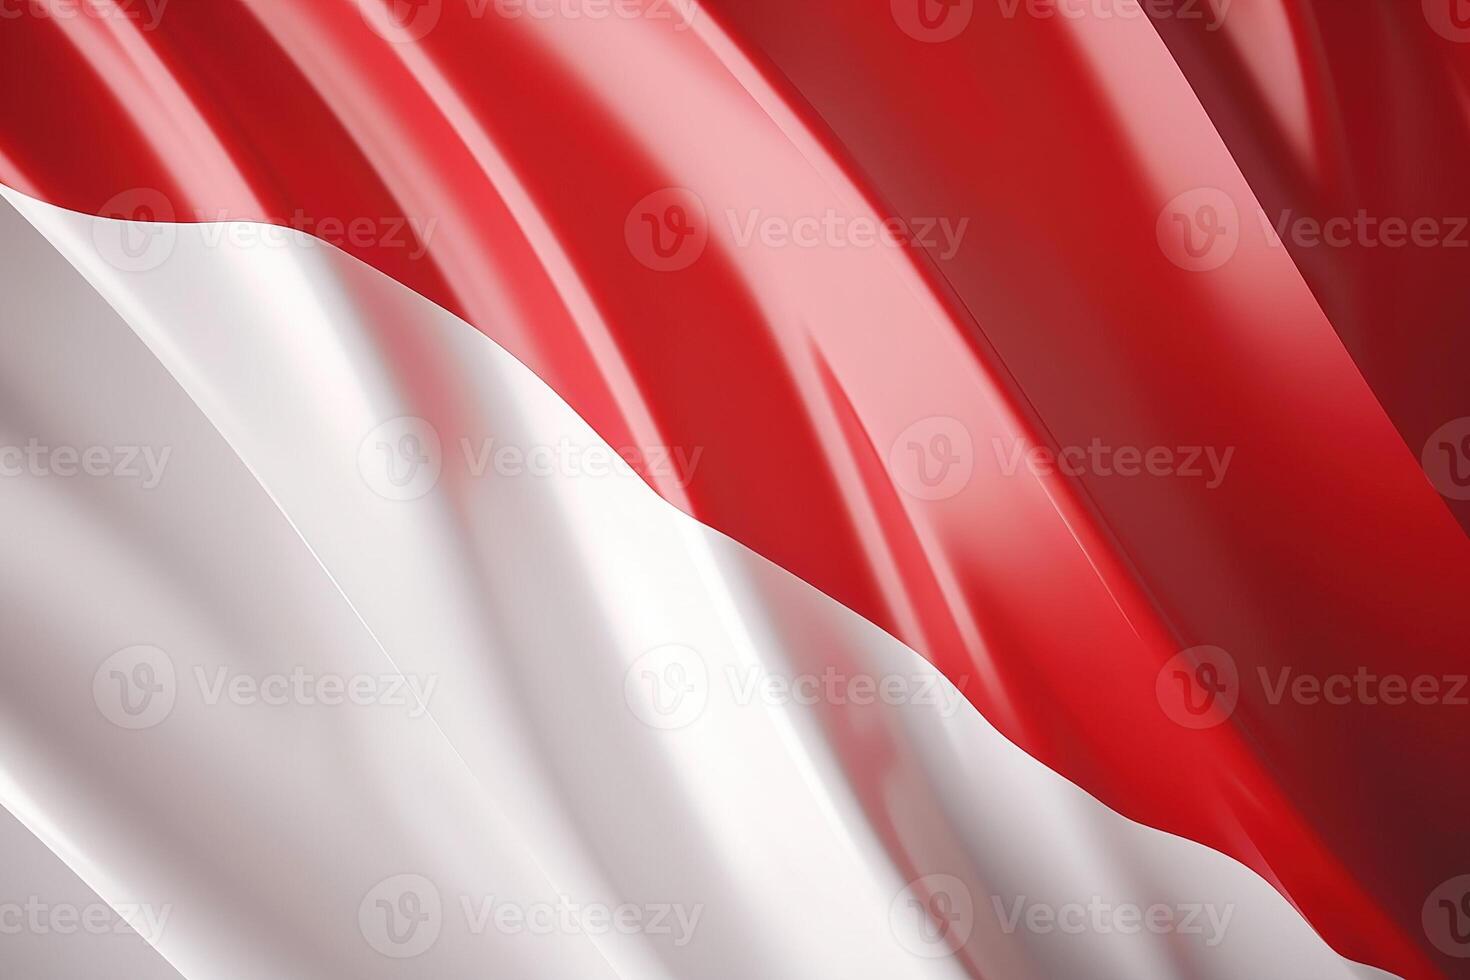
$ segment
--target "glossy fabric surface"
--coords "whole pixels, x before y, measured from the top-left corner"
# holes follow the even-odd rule
[[[1447,677],[1463,672],[1470,619],[1470,543],[1419,465],[1425,438],[1463,412],[1464,251],[1305,246],[1269,236],[1282,214],[1452,217],[1465,212],[1464,47],[1418,6],[1237,0],[1221,19],[1007,15],[1008,4],[959,4],[947,18],[912,21],[901,3],[721,1],[695,9],[649,4],[638,17],[538,16],[448,0],[409,7],[406,27],[347,0],[236,0],[170,7],[151,31],[135,20],[27,16],[0,24],[0,72],[8,87],[65,98],[8,98],[0,109],[0,181],[73,211],[157,220],[277,222],[320,235],[468,321],[524,362],[614,447],[700,455],[688,478],[645,465],[646,481],[674,505],[784,567],[926,656],[1018,747],[1128,817],[1223,851],[1266,877],[1342,955],[1412,977],[1444,969],[1419,922],[1429,892],[1470,865],[1463,712],[1450,705],[1309,704],[1269,697],[1279,672]],[[1018,449],[1093,446],[1229,453],[1221,479],[1042,473],[1006,464]],[[1182,649],[1223,648],[1242,679],[1228,724],[1187,729],[1161,708],[1158,682]],[[462,409],[447,360],[406,320],[375,323],[375,344],[425,418],[454,418]],[[1201,201],[1234,218],[1238,239],[1221,265],[1194,269],[1166,235],[1174,214],[1198,216]],[[876,245],[858,230],[896,217],[922,241]]]

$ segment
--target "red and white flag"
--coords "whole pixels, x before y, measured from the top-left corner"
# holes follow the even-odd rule
[[[772,0],[0,0],[0,405],[1,637],[2,845],[18,884],[0,895],[0,971],[30,977],[1042,978],[1453,977],[1470,958],[1470,800],[1460,773],[1470,741],[1470,407],[1465,401],[1470,136],[1459,94],[1470,77],[1470,21],[1450,1],[1349,16],[1320,0],[1175,3]]]

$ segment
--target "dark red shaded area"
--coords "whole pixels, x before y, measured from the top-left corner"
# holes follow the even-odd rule
[[[1281,240],[1412,452],[1419,454],[1432,434],[1448,421],[1470,415],[1470,385],[1465,384],[1470,345],[1470,173],[1470,19],[1452,19],[1463,6],[1456,0],[1395,3],[1275,2],[1259,6],[1276,11],[1289,36],[1277,40],[1297,58],[1278,66],[1301,86],[1290,99],[1310,140],[1305,154],[1279,109],[1283,97],[1253,71],[1246,55],[1279,20],[1235,18],[1216,31],[1177,16],[1158,18],[1157,26],[1246,176],[1273,226],[1290,229]],[[1446,499],[1462,526],[1470,527],[1470,501]]]

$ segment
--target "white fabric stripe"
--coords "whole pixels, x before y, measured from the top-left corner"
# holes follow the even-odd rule
[[[203,413],[185,412],[137,356],[90,360],[116,322],[32,323],[34,357],[65,361],[30,397],[25,412],[112,433],[123,418],[177,449],[165,483],[146,494],[104,480],[73,497],[6,480],[4,518],[38,553],[24,570],[38,618],[24,639],[56,659],[54,677],[9,676],[2,729],[12,744],[59,738],[55,746],[6,761],[3,803],[54,829],[49,843],[120,893],[175,895],[175,921],[158,946],[186,976],[422,976],[803,978],[1383,976],[1334,955],[1281,896],[1247,868],[1208,848],[1128,822],[1009,744],[918,655],[817,591],[670,506],[629,472],[595,466],[611,449],[523,365],[465,323],[346,255],[307,237],[246,224],[147,226],[77,215],[5,193],[125,319]],[[261,673],[300,662],[319,673],[388,672],[436,680],[424,719],[403,708],[204,704],[195,665]],[[92,672],[108,653],[137,642],[164,647],[178,670],[176,707],[161,725],[119,737],[90,705]],[[443,901],[437,941],[414,958],[380,957],[357,932],[357,904],[374,881],[399,871],[424,875]],[[657,931],[559,925],[548,936],[474,930],[459,898],[551,895],[661,917]],[[924,875],[927,907],[946,914],[962,950],[929,941],[905,883]],[[42,308],[58,282],[6,282]],[[84,617],[63,616],[82,596],[114,596]],[[813,678],[792,703],[779,679]],[[301,537],[294,541],[247,468]],[[504,447],[533,452],[531,462],[493,453]],[[240,839],[229,860],[208,849]],[[113,399],[88,399],[105,378]]]
[[[180,976],[139,935],[166,931],[172,909],[140,905],[113,910],[12,815],[0,809],[0,961],[4,976],[36,980],[70,980],[102,976],[141,980],[180,980]],[[128,925],[135,922],[138,932]]]
[[[4,407],[0,445],[169,448],[162,481],[148,491],[146,475],[108,478],[0,477],[0,576],[6,601],[0,683],[0,799],[109,903],[167,906],[171,913],[160,935],[147,937],[184,977],[195,978],[449,977],[616,977],[586,937],[557,935],[531,945],[521,937],[444,929],[430,956],[395,961],[373,950],[358,927],[358,905],[378,881],[410,871],[431,878],[444,895],[475,895],[490,881],[497,897],[526,903],[555,901],[556,893],[497,807],[432,724],[407,705],[324,706],[251,704],[213,695],[219,672],[265,678],[305,665],[319,676],[378,677],[395,671],[297,535],[205,418],[115,314],[21,217],[4,205],[0,381]],[[173,709],[153,727],[127,730],[110,723],[93,691],[94,676],[112,653],[141,643],[164,650],[175,677]],[[67,975],[143,980],[110,956],[91,970]],[[0,936],[0,963],[14,964]]]

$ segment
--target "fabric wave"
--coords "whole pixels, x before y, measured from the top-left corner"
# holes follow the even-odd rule
[[[923,658],[815,589],[658,498],[630,468],[596,470],[614,451],[522,364],[466,324],[354,259],[301,234],[272,249],[247,243],[248,225],[215,242],[207,226],[126,225],[10,198],[78,270],[74,272],[9,213],[4,238],[24,255],[3,280],[28,320],[6,321],[14,408],[49,445],[144,443],[173,449],[158,480],[3,481],[10,580],[28,614],[6,625],[6,644],[38,652],[35,660],[6,659],[3,716],[8,752],[0,801],[111,904],[168,912],[150,942],[182,977],[716,977],[1003,978],[1184,976],[1369,978],[1385,974],[1341,959],[1268,882],[1224,854],[1124,819],[1008,742]],[[417,398],[380,346],[382,329],[407,323],[441,368],[436,387],[454,412]],[[404,695],[333,704],[322,685],[284,704],[271,701],[269,678],[303,672],[309,678],[402,679]],[[122,272],[103,258],[122,237],[169,244],[169,260],[152,271]],[[524,455],[555,449],[556,465],[513,472],[503,457],[479,473],[471,451],[489,443]],[[599,928],[596,909],[621,910],[638,929]],[[97,596],[79,618],[65,595]],[[840,693],[811,698],[804,678]]]
[[[0,109],[0,180],[73,211],[167,221],[270,220],[336,244],[478,327],[530,367],[669,501],[808,582],[928,658],[1011,742],[1124,815],[1227,853],[1261,874],[1343,955],[1409,976],[1432,975],[1440,951],[1421,921],[1426,901],[1470,864],[1462,831],[1470,806],[1456,772],[1468,737],[1454,706],[1280,697],[1282,678],[1457,677],[1470,627],[1470,546],[1404,438],[1450,402],[1415,399],[1409,370],[1389,397],[1378,364],[1438,362],[1435,333],[1384,328],[1371,307],[1350,307],[1375,333],[1359,344],[1305,253],[1260,233],[1258,216],[1283,205],[1228,118],[1244,65],[1279,69],[1256,86],[1282,124],[1272,154],[1307,147],[1294,98],[1318,77],[1269,45],[1282,34],[1259,7],[1222,24],[1159,28],[1141,17],[1015,16],[1016,4],[890,4],[633,4],[640,16],[589,16],[581,5],[389,4],[255,0],[169,7],[160,17],[68,17],[42,3],[0,30],[0,69],[12,90],[67,91],[66,114],[44,99],[8,98]],[[453,366],[409,321],[374,321],[374,341],[424,418],[455,418],[473,395],[443,381]],[[1395,44],[1454,63],[1431,19],[1402,16]],[[1284,5],[1300,53],[1339,43]],[[1118,451],[1164,460],[1162,474],[1120,473]],[[1217,52],[1225,35],[1238,61],[1190,60],[1189,37]],[[1397,260],[1449,292],[1446,266]],[[150,264],[146,248],[111,253],[121,271]],[[1167,707],[1205,704],[1202,726]],[[273,375],[272,390],[310,381]],[[1218,683],[1230,710],[1210,711]]]

